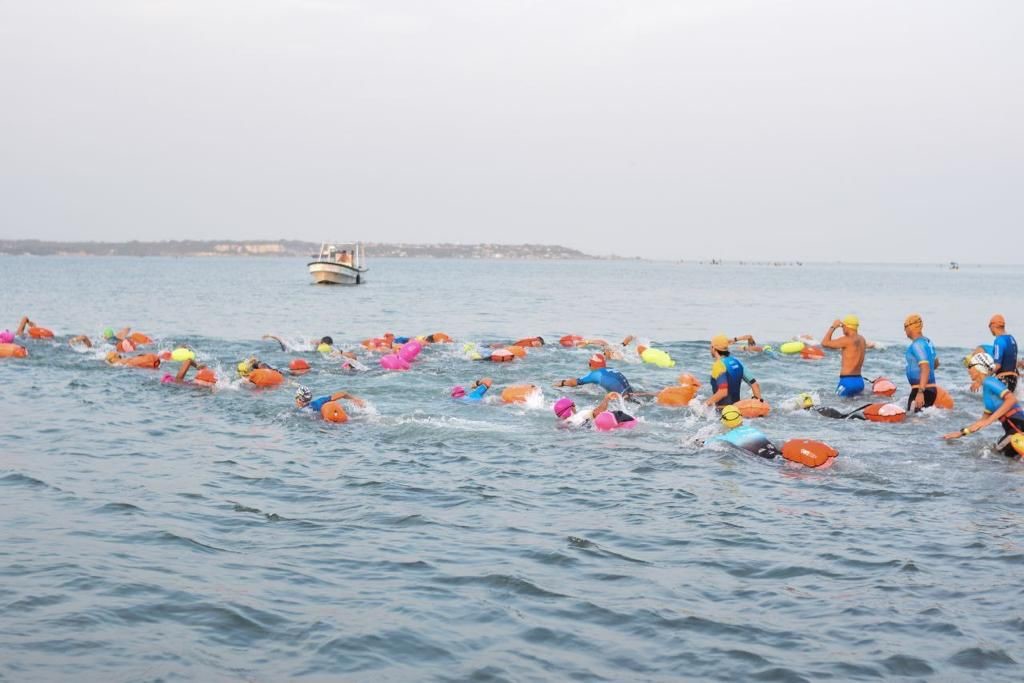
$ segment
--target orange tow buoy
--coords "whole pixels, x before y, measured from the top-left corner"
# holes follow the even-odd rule
[[[509,362],[515,359],[515,355],[507,349],[497,349],[490,354],[490,360],[493,362]]]
[[[0,358],[23,358],[28,356],[28,352],[26,348],[14,343],[0,343]]]
[[[526,356],[526,351],[524,347],[516,345],[508,346],[507,350],[517,357],[521,358]]]
[[[561,337],[559,341],[563,347],[573,347],[577,346],[581,344],[585,341],[583,337],[576,335],[566,335]]]
[[[879,377],[872,383],[872,390],[874,394],[884,396],[890,396],[894,395],[897,389],[896,385],[889,379],[885,377]]]
[[[309,372],[311,368],[306,360],[301,358],[295,358],[290,362],[289,367],[290,370],[293,375],[301,375]]]
[[[284,380],[284,376],[279,372],[275,370],[265,368],[261,368],[251,371],[247,377],[254,385],[261,387],[272,387],[281,384]]]
[[[217,380],[215,372],[209,368],[202,368],[197,373],[194,380],[197,384],[210,385],[216,384]]]
[[[696,394],[698,388],[690,383],[685,385],[673,386],[668,387],[659,391],[656,397],[656,403],[660,405],[671,406],[687,406]]]
[[[333,423],[343,423],[348,421],[348,417],[346,412],[338,401],[330,401],[322,405],[320,412],[324,420]]]
[[[132,342],[136,346],[141,346],[148,345],[153,343],[152,339],[148,336],[142,333],[138,332],[133,332],[128,337]]]
[[[159,358],[156,354],[139,354],[141,355],[124,358],[121,364],[131,367],[138,368],[154,369],[159,367],[161,362]]]
[[[770,412],[770,407],[767,403],[752,398],[738,401],[732,405],[738,410],[743,417],[748,418],[755,418],[767,416]]]
[[[796,439],[785,442],[782,447],[782,454],[784,459],[812,468],[827,468],[833,463],[838,454],[836,450],[823,442],[804,439]]]
[[[800,351],[802,359],[819,360],[825,358],[824,350],[818,346],[806,346]]]
[[[701,381],[691,374],[685,373],[679,375],[677,380],[680,385],[688,386],[692,386],[696,389],[699,389],[701,386]]]
[[[936,399],[933,406],[940,409],[951,410],[954,408],[955,404],[954,400],[950,394],[943,388],[939,386],[936,386],[936,393],[937,391]]]
[[[445,333],[441,332],[437,332],[429,335],[428,340],[432,343],[450,343],[452,340],[450,336]]]
[[[505,388],[501,394],[501,399],[503,403],[525,403],[537,390],[536,385],[528,384],[526,385],[513,385]]]
[[[877,403],[871,405],[864,409],[864,415],[869,421],[888,423],[898,423],[903,421],[906,417],[906,410],[896,404],[890,403]]]
[[[54,333],[49,329],[41,327],[28,327],[28,336],[34,339],[50,339],[54,337]]]

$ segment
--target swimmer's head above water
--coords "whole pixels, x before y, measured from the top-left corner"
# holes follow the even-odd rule
[[[553,407],[553,411],[558,418],[563,420],[573,415],[576,407],[574,402],[569,397],[562,397],[556,401]]]
[[[720,419],[723,425],[730,429],[741,426],[743,422],[742,416],[739,410],[734,406],[730,405],[723,408],[721,412]]]

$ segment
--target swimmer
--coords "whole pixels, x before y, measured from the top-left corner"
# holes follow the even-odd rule
[[[272,370],[276,372],[281,372],[267,363],[260,361],[257,357],[253,356],[238,363],[236,367],[239,377],[246,377],[250,375],[253,370],[262,369]]]
[[[396,341],[394,333],[386,332],[383,337],[366,339],[361,342],[361,345],[368,350],[379,352],[391,352]]]
[[[758,353],[766,351],[769,347],[757,344],[753,336],[749,334],[734,337],[730,340],[730,344],[737,344],[745,341],[745,346],[740,347],[741,352],[742,351],[753,353]]]
[[[553,409],[561,424],[572,427],[585,427],[590,425],[598,415],[608,410],[609,401],[621,398],[620,394],[614,391],[608,393],[601,402],[593,408],[578,412],[575,403],[569,397],[562,397],[555,402]],[[620,425],[624,423],[634,421],[636,418],[622,411],[616,410],[610,412],[615,418],[616,425]]]
[[[937,388],[934,382],[935,371],[940,365],[931,341],[923,335],[923,322],[919,314],[911,314],[905,318],[904,327],[906,335],[912,341],[905,353],[907,379],[911,386],[906,409],[910,412],[912,405],[915,412],[934,405],[937,395]]]
[[[176,375],[174,376],[167,375],[163,378],[165,382],[185,383],[187,374],[190,369],[195,368],[197,371],[196,377],[191,383],[203,386],[211,386],[216,383],[216,378],[212,371],[204,365],[198,364],[192,359],[188,359],[182,362]]]
[[[711,339],[710,352],[714,362],[711,369],[710,381],[713,393],[710,398],[706,400],[704,405],[722,407],[732,404],[740,400],[740,391],[741,385],[744,381],[750,386],[754,399],[763,402],[759,385],[756,379],[750,376],[739,361],[731,357],[729,350],[730,339],[722,333]]]
[[[335,402],[346,400],[360,407],[365,406],[365,401],[345,391],[336,392],[330,395],[313,398],[311,390],[303,384],[296,389],[295,400],[296,407],[301,410],[309,409],[314,411],[329,421],[336,422],[344,422],[348,419],[343,409]],[[336,404],[336,410],[325,414],[324,409],[329,404]]]
[[[835,320],[822,338],[821,345],[826,348],[841,350],[841,367],[839,379],[835,392],[837,396],[846,397],[854,397],[864,392],[865,382],[862,376],[862,368],[865,357],[866,342],[863,336],[859,334],[859,318],[851,313],[841,320]],[[843,337],[837,340],[833,339],[834,332],[841,327],[843,331]]]
[[[867,404],[850,411],[844,413],[831,406],[815,406],[813,397],[807,393],[802,393],[796,398],[801,408],[808,411],[813,410],[826,418],[843,419],[866,420],[867,418],[861,413],[872,404]]]
[[[433,344],[436,343],[452,343],[452,338],[444,332],[437,332],[423,337],[422,341]],[[541,340],[541,344],[543,344],[543,340]]]
[[[138,368],[158,368],[161,362],[158,356],[154,354],[140,354],[136,356],[123,356],[115,351],[107,352],[105,359],[108,364],[115,365],[120,365]]]
[[[465,402],[477,402],[482,401],[484,394],[492,387],[492,379],[485,377],[475,381],[471,387],[471,391],[467,392],[462,386],[455,386],[451,391],[451,396],[453,399]]]
[[[15,337],[25,336],[26,335],[34,339],[48,339],[54,336],[52,331],[46,328],[40,327],[30,320],[27,316],[23,316],[19,322],[19,324],[14,334]]]
[[[534,337],[530,337],[517,340],[511,344],[514,346],[518,346],[526,348],[539,347],[544,346],[545,342],[543,338],[539,336]]]
[[[86,348],[92,348],[93,344],[90,338],[86,335],[77,335],[68,340],[69,346],[74,347],[79,346],[83,346]]]
[[[995,377],[1004,383],[1011,392],[1015,391],[1018,381],[1018,350],[1015,338],[1006,332],[1006,324],[1004,316],[1000,314],[994,314],[989,321],[989,329],[994,338],[993,343],[975,348],[974,354],[985,352],[992,356],[996,365]],[[975,392],[979,390],[981,383],[972,383],[970,390]]]
[[[1017,456],[1017,452],[1011,444],[1011,437],[1024,432],[1024,414],[1012,391],[1001,381],[994,376],[998,368],[992,356],[986,353],[976,353],[968,360],[968,368],[972,381],[980,384],[983,392],[984,412],[981,418],[958,431],[944,435],[944,439],[949,440],[960,438],[975,432],[997,421],[1003,426],[1004,436],[996,445],[996,450],[1009,457]]]
[[[628,399],[632,398],[635,393],[626,377],[619,371],[606,367],[605,360],[600,354],[594,354],[589,361],[590,372],[578,378],[569,378],[561,380],[554,384],[555,388],[566,387],[574,387],[589,384],[596,384],[606,391],[618,392]]]

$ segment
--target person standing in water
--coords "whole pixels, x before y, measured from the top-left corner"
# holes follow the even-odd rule
[[[1004,430],[1004,436],[996,445],[996,450],[1010,458],[1018,454],[1011,441],[1014,436],[1024,433],[1024,414],[1012,391],[1002,382],[993,376],[997,369],[994,359],[988,353],[978,353],[967,359],[967,367],[973,383],[979,384],[983,391],[984,412],[981,418],[958,431],[943,435],[946,440],[956,439],[978,431],[995,422],[999,422]]]
[[[719,334],[711,339],[710,352],[714,362],[711,369],[710,382],[713,394],[704,404],[721,408],[739,401],[741,385],[745,381],[750,387],[754,398],[763,402],[759,385],[756,379],[750,376],[739,361],[731,356],[729,351],[730,339],[723,334]]]
[[[1017,343],[1014,337],[1006,332],[1006,322],[1004,316],[1000,314],[994,314],[989,321],[989,329],[994,338],[992,345],[983,345],[974,350],[975,354],[984,352],[992,356],[996,365],[995,372],[995,377],[1002,381],[1011,392],[1015,391],[1018,381],[1018,352]],[[971,390],[976,392],[980,387],[980,383],[972,383]]]
[[[843,397],[852,397],[863,393],[865,386],[862,370],[867,345],[863,336],[859,334],[859,320],[857,316],[851,314],[840,320],[835,320],[822,338],[821,345],[826,348],[841,350],[841,367],[839,380],[835,391],[836,395]],[[840,327],[843,331],[843,336],[839,339],[833,339],[834,332]]]
[[[937,396],[937,388],[934,381],[935,371],[939,366],[939,361],[931,341],[923,335],[923,321],[919,314],[911,314],[905,318],[904,327],[906,335],[911,341],[905,354],[907,379],[911,386],[907,404],[907,410],[919,411],[923,408],[933,406]]]

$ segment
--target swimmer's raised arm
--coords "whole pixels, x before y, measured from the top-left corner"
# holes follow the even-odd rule
[[[22,336],[26,328],[36,326],[27,316],[23,316],[19,322],[19,324],[15,333],[15,336]]]
[[[180,383],[184,381],[189,369],[192,367],[200,368],[193,359],[188,359],[182,362],[176,376],[176,381]]]
[[[79,335],[69,339],[68,344],[73,347],[79,344],[83,345],[88,348],[90,348],[93,346],[91,341],[89,337],[85,335]]]
[[[842,321],[837,319],[831,325],[821,340],[821,345],[826,348],[841,349],[853,342],[852,338],[844,336],[837,340],[832,339],[834,332],[842,326]]]
[[[282,351],[286,350],[286,346],[284,342],[278,337],[270,334],[266,334],[262,336],[262,339],[267,340],[273,340],[279,344]]]
[[[361,407],[366,405],[363,399],[344,391],[340,391],[332,394],[330,398],[331,401],[342,400],[348,400]]]
[[[621,395],[617,392],[609,392],[593,410],[592,415],[595,417],[608,409],[608,405],[611,400],[615,400],[621,398]]]

